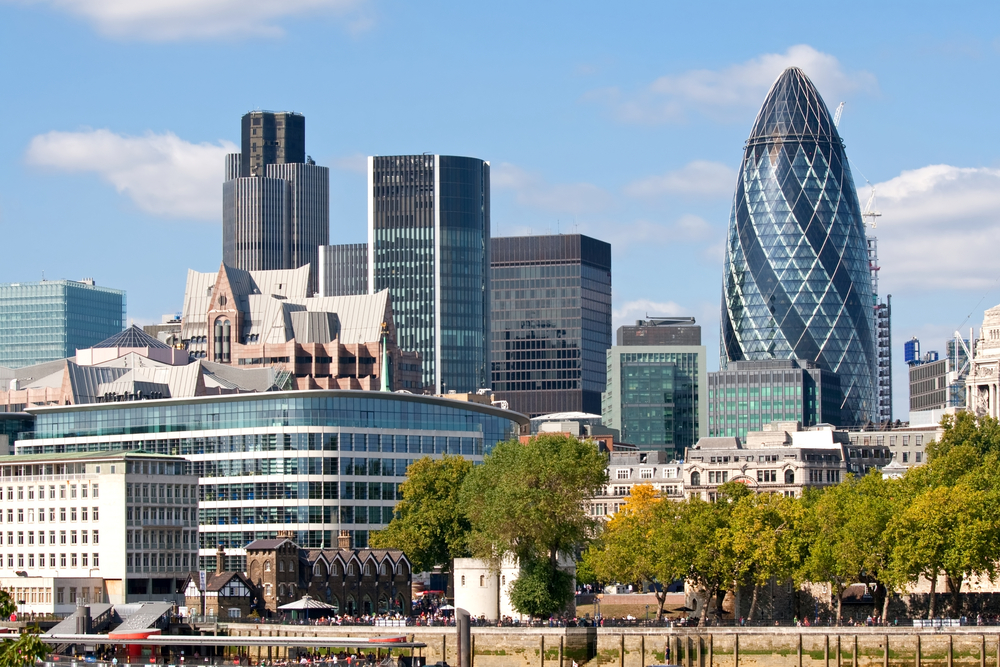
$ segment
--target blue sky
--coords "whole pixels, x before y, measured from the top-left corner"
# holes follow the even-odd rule
[[[802,66],[832,107],[846,101],[841,126],[863,203],[873,183],[878,196],[882,293],[892,293],[896,413],[905,418],[908,404],[901,345],[912,335],[934,350],[958,327],[979,326],[984,308],[1000,303],[1000,140],[996,111],[1000,94],[1000,8],[992,3],[935,3],[395,2],[379,0],[0,0],[0,86],[6,117],[0,137],[0,233],[5,242],[0,281],[94,277],[99,283],[128,290],[129,316],[144,324],[181,308],[186,269],[215,270],[221,258],[221,158],[239,139],[239,116],[253,108],[295,110],[307,115],[307,152],[331,170],[331,236],[333,243],[365,240],[364,155],[430,152],[477,156],[493,163],[493,223],[495,235],[581,231],[613,243],[614,326],[648,315],[695,315],[703,327],[711,368],[716,368],[722,248],[743,143],[770,83],[786,65]]]

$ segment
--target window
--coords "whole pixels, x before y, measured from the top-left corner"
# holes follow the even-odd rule
[[[76,522],[77,520],[77,509],[78,508],[74,507],[70,509],[70,521],[72,522]]]
[[[92,497],[96,499],[97,498],[99,498],[99,491],[98,484],[94,483],[92,486]]]
[[[908,463],[909,461],[909,452],[903,452],[902,458],[902,462],[904,463]]]
[[[88,521],[88,508],[84,507],[82,508],[81,509],[81,521]]]
[[[479,582],[480,587],[485,587],[485,575],[480,575],[480,584]]]
[[[95,568],[99,567],[99,554],[95,552],[96,553],[92,553],[92,566]]]
[[[616,474],[616,478],[620,480],[625,480],[630,479],[630,474],[631,470],[623,468],[622,469],[618,469]]]
[[[700,476],[700,472],[693,472],[691,475],[691,482],[692,486],[701,486]]]
[[[99,543],[99,538],[98,531],[93,529],[92,534],[92,543],[96,545],[97,544]]]
[[[654,476],[654,469],[650,468],[645,469],[640,469],[640,479],[652,479]]]
[[[915,455],[915,462],[917,463],[921,463],[922,459],[922,452],[916,452]]]
[[[461,586],[464,587],[465,587],[466,583],[466,579],[465,575],[462,575],[461,578]]]
[[[99,520],[99,511],[98,507],[94,506],[96,507],[92,507],[92,513],[93,521],[96,521],[95,522]]]
[[[264,564],[264,571],[266,572],[270,572],[271,570],[271,562],[267,559]]]

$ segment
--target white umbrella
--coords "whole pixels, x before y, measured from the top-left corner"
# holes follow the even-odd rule
[[[308,595],[304,595],[301,599],[295,601],[278,607],[279,610],[301,611],[305,611],[307,619],[309,610],[334,610],[333,606],[324,602],[315,599]]]
[[[455,607],[451,605],[446,604],[441,606],[438,609],[441,611],[455,610],[456,608]]]

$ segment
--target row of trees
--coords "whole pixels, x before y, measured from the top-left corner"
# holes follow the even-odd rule
[[[426,571],[460,557],[475,557],[489,562],[496,570],[505,559],[516,559],[521,571],[510,591],[512,605],[521,612],[539,618],[558,612],[573,598],[572,578],[557,567],[559,554],[575,554],[589,542],[596,530],[596,524],[586,511],[587,500],[595,495],[606,482],[606,457],[591,443],[560,435],[540,435],[523,444],[515,440],[498,444],[479,467],[460,457],[424,458],[411,465],[401,489],[402,499],[395,507],[396,516],[386,528],[370,536],[373,548],[403,549],[417,571]]]
[[[821,490],[808,490],[799,498],[754,493],[739,482],[719,486],[718,502],[710,503],[697,498],[679,502],[660,498],[651,486],[635,486],[628,502],[585,553],[581,569],[604,581],[662,583],[683,579],[718,599],[718,610],[726,591],[752,590],[750,618],[757,612],[757,594],[768,581],[828,582],[834,595],[837,622],[841,620],[841,600],[846,587],[859,581],[875,585],[886,618],[892,596],[907,590],[923,576],[931,582],[928,616],[937,614],[935,588],[939,575],[947,578],[953,614],[959,614],[962,585],[972,576],[994,576],[1000,556],[1000,423],[990,418],[963,414],[943,420],[944,437],[928,446],[928,465],[909,470],[901,479],[885,480],[877,471],[860,478],[849,476],[843,483]],[[662,616],[664,596],[661,592],[658,616]],[[710,605],[702,605],[703,620]]]

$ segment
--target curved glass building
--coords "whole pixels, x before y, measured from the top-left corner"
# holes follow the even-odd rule
[[[489,405],[426,395],[352,390],[311,390],[202,396],[186,398],[30,408],[35,418],[34,431],[22,434],[16,444],[16,455],[65,455],[69,453],[116,451],[179,455],[191,462],[187,471],[199,478],[198,518],[184,516],[183,526],[199,527],[200,568],[213,570],[217,548],[225,549],[230,569],[245,569],[245,545],[255,540],[276,538],[279,531],[292,531],[297,545],[312,549],[334,545],[340,530],[348,530],[356,547],[367,547],[368,533],[389,523],[408,464],[425,456],[461,455],[477,463],[499,442],[514,438],[530,423],[526,416]],[[155,553],[163,567],[161,551],[145,534],[153,530],[162,535],[165,527],[182,527],[180,513],[127,515],[124,528],[128,572],[140,577],[149,571],[147,559]]]
[[[721,319],[721,366],[724,370],[730,361],[784,359],[808,360],[839,375],[842,394],[841,426],[860,424],[874,415],[876,390],[876,351],[872,289],[863,219],[843,143],[827,107],[813,83],[799,68],[786,69],[770,89],[747,141],[737,183],[727,238]]]

